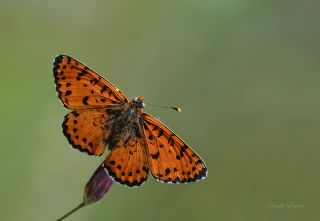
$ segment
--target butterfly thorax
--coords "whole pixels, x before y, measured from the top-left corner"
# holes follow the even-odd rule
[[[141,125],[143,125],[143,118],[141,115],[143,107],[138,104],[133,102],[129,102],[114,106],[108,108],[109,120],[106,126],[109,132],[106,137],[105,141],[108,146],[110,150],[116,147],[128,144],[133,139],[137,137],[141,138],[143,134],[143,129]]]

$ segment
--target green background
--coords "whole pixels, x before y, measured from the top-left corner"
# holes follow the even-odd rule
[[[0,43],[1,87],[0,132],[1,136],[0,159],[0,220],[55,220],[81,202],[84,185],[104,157],[90,157],[71,148],[62,132],[61,124],[67,111],[56,96],[52,71],[52,61],[57,54],[67,54],[83,62],[123,90],[128,97],[144,96],[146,101],[160,105],[180,105],[183,109],[182,113],[147,106],[146,111],[157,116],[192,146],[207,163],[209,174],[206,180],[194,184],[182,185],[171,185],[158,183],[150,176],[148,182],[140,188],[131,189],[115,184],[104,199],[75,213],[67,220],[184,220],[269,221],[320,220],[319,200],[320,86],[320,37],[319,14],[320,2],[315,0],[298,1],[286,0],[276,1],[238,0],[134,1],[78,1],[2,0],[0,4]],[[279,207],[293,202],[298,208]]]

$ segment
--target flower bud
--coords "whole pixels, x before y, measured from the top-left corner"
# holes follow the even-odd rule
[[[113,182],[112,178],[108,175],[102,163],[96,170],[91,177],[87,184],[86,184],[84,193],[83,202],[86,205],[93,203],[99,200],[104,197],[104,196],[109,190],[113,183]]]

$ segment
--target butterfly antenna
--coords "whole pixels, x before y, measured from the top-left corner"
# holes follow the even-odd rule
[[[168,106],[161,106],[149,103],[145,102],[147,104],[155,107],[164,108],[169,108],[174,110],[178,112],[181,112],[182,111],[180,107]]]

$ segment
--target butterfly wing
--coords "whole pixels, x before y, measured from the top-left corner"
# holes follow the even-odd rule
[[[108,134],[108,131],[105,123],[108,119],[108,112],[104,109],[94,109],[90,110],[76,110],[71,112],[66,115],[63,124],[63,131],[69,142],[74,148],[86,153],[90,155],[100,155],[104,152],[105,148],[105,139]]]
[[[184,183],[191,182],[203,179],[207,176],[207,169],[202,159],[183,141],[168,128],[158,120],[143,112],[144,122],[143,124],[145,141],[146,144],[149,167],[153,176],[158,180],[167,183]]]
[[[117,183],[123,184],[130,187],[139,186],[147,180],[149,170],[148,168],[147,157],[145,152],[144,141],[142,138],[137,138],[137,137],[125,143],[123,146],[114,147],[111,151],[104,162],[105,167],[107,170],[110,176],[112,176]]]
[[[55,79],[56,87],[59,97],[63,103],[66,108],[77,110],[82,109],[88,109],[105,107],[119,103],[123,102],[127,102],[127,99],[123,93],[109,82],[87,67],[76,60],[68,56],[64,55],[60,55],[55,58],[53,69]]]

